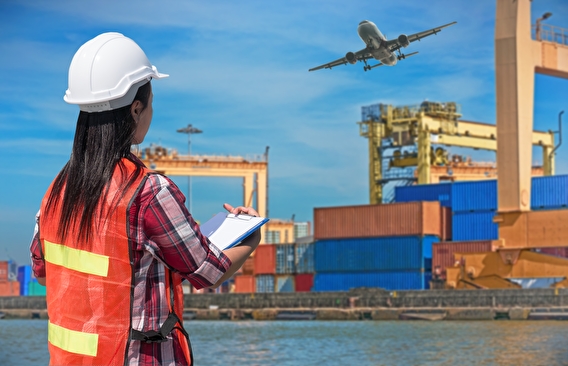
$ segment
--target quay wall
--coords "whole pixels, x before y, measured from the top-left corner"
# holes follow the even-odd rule
[[[553,312],[563,314],[568,321],[568,289],[518,289],[496,290],[438,290],[416,291],[386,291],[375,289],[359,289],[347,292],[264,293],[190,294],[184,296],[184,308],[195,319],[247,319],[266,320],[277,319],[282,312],[300,314],[311,313],[315,319],[330,320],[366,319],[381,320],[409,319],[448,320],[487,320],[500,318],[511,319],[530,319],[530,314],[536,312]],[[46,318],[46,301],[44,296],[17,296],[15,297],[0,297],[0,312],[4,312],[7,318],[11,317],[26,318],[33,317]]]

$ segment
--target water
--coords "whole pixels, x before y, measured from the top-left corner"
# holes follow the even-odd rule
[[[568,348],[566,342],[568,322],[556,321],[508,321],[473,321],[469,322],[451,321],[432,322],[422,321],[196,321],[186,322],[193,346],[196,365],[226,366],[236,364],[253,365],[312,365],[317,366],[340,365],[458,365],[568,365]],[[47,320],[0,320],[0,365],[44,365],[48,363],[47,340]]]

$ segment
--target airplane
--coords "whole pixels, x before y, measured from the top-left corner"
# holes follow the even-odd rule
[[[326,68],[331,69],[337,65],[356,64],[358,60],[365,62],[364,71],[368,71],[372,69],[383,65],[392,66],[396,65],[398,61],[417,54],[419,52],[413,52],[405,55],[401,53],[400,49],[407,47],[410,43],[440,32],[442,28],[450,26],[457,23],[456,21],[425,31],[409,35],[402,34],[395,39],[389,40],[382,34],[374,23],[367,20],[362,20],[358,26],[358,32],[359,36],[367,46],[363,49],[356,52],[349,52],[343,57],[337,60],[310,69],[307,71],[314,71]],[[374,59],[380,62],[375,65],[368,65],[366,61],[370,59]]]

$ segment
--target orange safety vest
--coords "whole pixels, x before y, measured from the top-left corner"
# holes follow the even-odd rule
[[[183,313],[183,294],[180,275],[171,273],[166,267],[166,290],[171,314],[166,322],[172,326],[163,334],[164,326],[160,330],[143,333],[131,329],[134,272],[131,263],[131,244],[128,236],[129,209],[134,198],[146,179],[147,170],[128,188],[114,209],[116,195],[120,196],[124,184],[135,170],[134,162],[122,158],[123,169],[115,168],[106,202],[102,202],[102,213],[98,206],[95,212],[95,220],[107,217],[103,227],[93,226],[93,235],[88,243],[76,241],[78,228],[72,226],[63,243],[58,242],[57,231],[61,216],[61,199],[55,204],[50,212],[46,212],[46,206],[52,187],[49,188],[42,202],[40,220],[40,239],[46,267],[46,297],[49,321],[48,326],[48,345],[51,365],[122,365],[127,363],[128,348],[132,339],[154,342],[164,341],[174,326],[179,322],[173,331],[180,332],[178,338],[184,348],[188,365],[192,363],[189,340],[180,320]]]

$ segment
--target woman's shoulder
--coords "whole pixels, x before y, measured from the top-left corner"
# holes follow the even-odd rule
[[[141,193],[146,192],[154,195],[165,189],[170,190],[179,191],[179,189],[175,183],[168,177],[158,172],[151,171],[147,173],[147,179],[145,180],[143,188]]]

